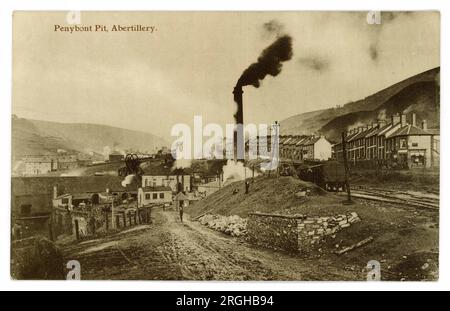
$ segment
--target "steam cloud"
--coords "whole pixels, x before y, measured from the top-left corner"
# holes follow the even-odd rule
[[[243,180],[247,177],[251,177],[253,173],[253,172],[250,168],[243,166],[245,165],[241,162],[227,161],[227,163],[223,168],[223,179],[225,183],[228,182],[226,181],[231,182]],[[255,173],[255,177],[259,175],[256,171]]]
[[[287,35],[283,35],[275,40],[270,46],[263,50],[257,61],[244,70],[236,85],[238,87],[249,85],[252,85],[257,88],[260,86],[260,81],[264,79],[267,75],[276,76],[282,71],[282,63],[291,59],[293,55],[292,48],[292,38]]]
[[[121,183],[122,187],[126,187],[128,185],[132,183],[135,178],[135,175],[133,174],[129,174],[131,175],[127,175]]]

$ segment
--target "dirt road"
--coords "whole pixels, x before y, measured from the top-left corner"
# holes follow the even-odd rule
[[[135,227],[105,238],[85,242],[64,248],[64,255],[67,260],[77,259],[81,264],[81,279],[97,279],[182,280],[346,280],[365,279],[360,269],[356,272],[343,267],[335,268],[337,263],[332,263],[326,259],[305,259],[255,247],[241,239],[229,237],[207,228],[196,222],[187,220],[183,223],[180,222],[175,212],[164,212],[156,209],[153,214],[154,224]]]

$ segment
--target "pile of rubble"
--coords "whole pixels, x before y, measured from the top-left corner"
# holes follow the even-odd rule
[[[199,222],[203,225],[214,230],[219,231],[232,236],[241,236],[246,235],[247,231],[247,219],[239,217],[238,215],[227,216],[207,214],[199,218]]]

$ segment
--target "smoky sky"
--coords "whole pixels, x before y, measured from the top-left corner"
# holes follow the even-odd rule
[[[157,33],[80,33],[74,34],[54,33],[54,24],[66,23],[66,13],[59,11],[14,12],[13,23],[13,76],[12,113],[24,118],[69,123],[95,123],[148,132],[164,137],[170,142],[170,128],[177,123],[193,124],[193,115],[202,115],[204,124],[214,122],[222,125],[233,122],[234,105],[232,91],[244,70],[257,61],[263,50],[277,40],[278,35],[289,34],[292,38],[292,59],[282,63],[282,72],[275,78],[264,78],[264,85],[257,89],[249,86],[244,92],[244,120],[255,124],[279,121],[300,113],[332,107],[361,99],[402,80],[440,65],[440,17],[438,12],[420,11],[409,14],[394,14],[394,19],[387,21],[385,17],[381,26],[367,24],[367,13],[361,12],[116,12],[82,11],[82,23],[88,25],[102,24],[113,25],[153,24],[159,28]],[[378,57],[376,63],[370,56],[370,46],[374,41]],[[300,58],[313,59],[300,63]],[[320,63],[325,60],[329,67]]]
[[[275,40],[272,44],[262,51],[261,55],[258,57],[257,62],[253,63],[246,69],[244,71],[238,80],[236,86],[241,86],[251,85],[257,88],[260,86],[260,83],[267,75],[276,76],[282,71],[282,63],[291,59],[293,54],[292,47],[292,38],[288,35],[283,35]]]
[[[400,18],[412,16],[411,12],[381,12],[381,23],[379,24],[370,25],[371,30],[372,34],[372,41],[369,45],[367,50],[370,58],[374,63],[377,63],[382,54],[382,50],[380,46],[380,38],[381,34],[387,26]]]
[[[321,72],[328,70],[330,65],[329,61],[323,58],[319,57],[301,57],[297,60],[301,65],[309,69],[314,71]]]
[[[283,34],[285,26],[277,20],[271,20],[263,24],[263,37],[267,37],[274,36],[278,37]]]

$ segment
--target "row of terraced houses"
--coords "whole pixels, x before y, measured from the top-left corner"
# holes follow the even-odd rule
[[[433,167],[438,167],[440,159],[440,138],[439,129],[429,129],[426,120],[422,120],[420,124],[417,124],[416,113],[408,114],[398,114],[391,116],[390,121],[380,120],[376,123],[365,125],[346,131],[345,136],[347,158],[350,163],[354,164],[361,163],[374,164],[374,163],[403,168],[422,167],[428,168]],[[343,160],[343,144],[340,142],[332,146],[333,152],[333,157],[341,161]]]

